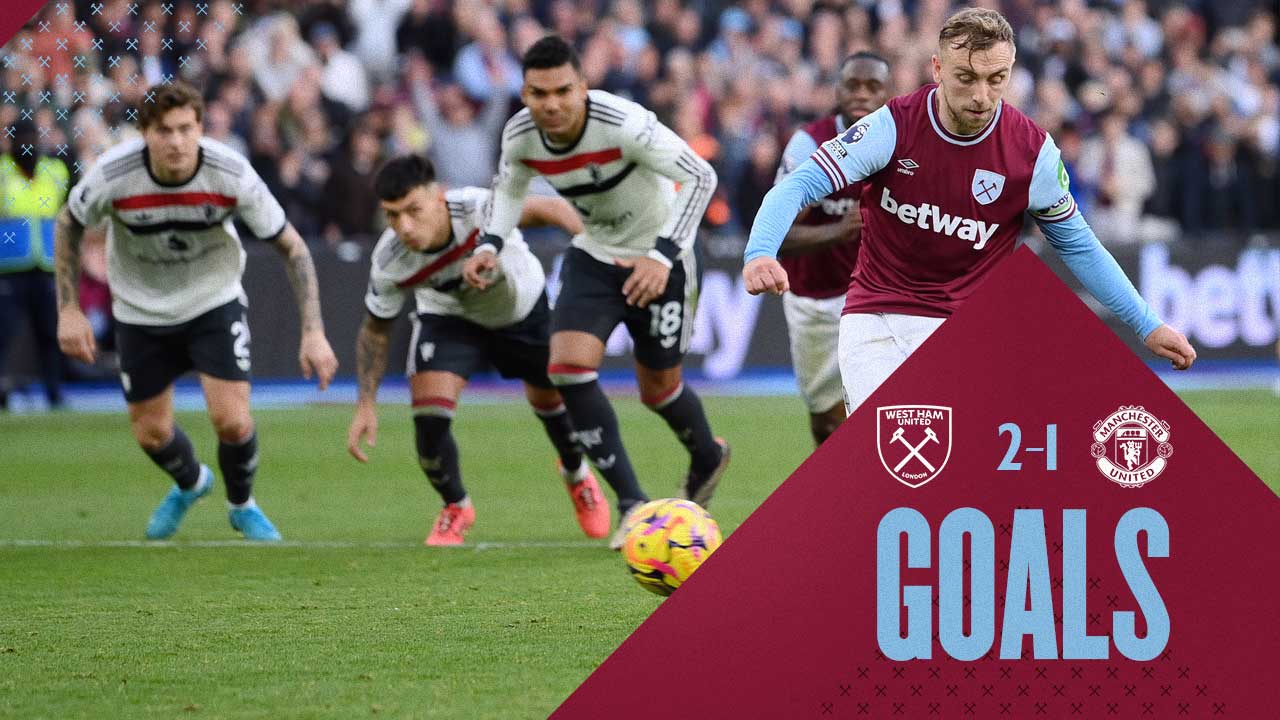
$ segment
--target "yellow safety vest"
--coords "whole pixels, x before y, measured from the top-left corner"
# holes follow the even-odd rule
[[[0,157],[0,273],[19,272],[38,267],[51,272],[54,268],[54,219],[64,202],[69,188],[70,173],[63,161],[49,157],[42,157],[37,161],[34,178],[28,178],[9,154]]]

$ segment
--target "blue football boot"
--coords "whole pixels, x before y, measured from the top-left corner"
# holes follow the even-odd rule
[[[167,539],[176,532],[186,513],[195,502],[210,492],[214,485],[212,471],[208,466],[201,464],[198,482],[194,488],[185,491],[176,486],[172,487],[150,518],[146,531],[147,539],[156,540]]]
[[[281,535],[262,511],[255,505],[248,507],[231,509],[228,516],[232,528],[242,533],[246,540],[261,542],[277,542],[283,540]]]

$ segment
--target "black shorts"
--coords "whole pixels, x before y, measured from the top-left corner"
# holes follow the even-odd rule
[[[250,380],[250,335],[245,306],[240,300],[234,300],[183,323],[169,326],[149,326],[117,323],[116,339],[121,369],[121,383],[127,402],[140,402],[160,394],[189,369],[223,380],[246,381]]]
[[[553,388],[548,376],[550,311],[544,292],[529,314],[522,321],[500,328],[490,329],[459,317],[415,312],[411,317],[413,327],[406,366],[407,376],[427,371],[444,371],[468,378],[474,373],[495,368],[503,378],[518,379],[540,388]]]
[[[636,360],[645,367],[657,370],[668,369],[679,365],[688,349],[693,329],[697,297],[698,277],[692,257],[676,262],[670,273],[664,293],[643,308],[627,305],[622,288],[630,273],[630,269],[601,262],[578,248],[572,246],[567,252],[560,272],[561,286],[553,314],[552,332],[569,331],[587,332],[606,342],[619,322],[625,323],[634,344]]]

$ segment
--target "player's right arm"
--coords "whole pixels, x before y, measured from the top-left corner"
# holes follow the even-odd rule
[[[96,343],[91,325],[79,306],[78,285],[81,268],[81,247],[85,228],[77,222],[65,206],[59,213],[55,222],[55,270],[58,313],[57,330],[59,346],[64,354],[87,363],[93,363],[96,352]]]
[[[752,227],[744,257],[743,275],[746,290],[753,295],[766,291],[780,295],[789,288],[786,272],[775,259],[799,211],[809,204],[877,172],[888,164],[896,144],[897,126],[887,105],[865,117],[840,136],[826,141],[804,162],[766,194]]]
[[[370,447],[375,446],[378,423],[376,413],[376,395],[385,371],[392,327],[405,302],[405,291],[380,275],[375,266],[372,273],[365,299],[367,313],[356,339],[356,358],[358,389],[356,409],[348,430],[347,447],[349,453],[360,462],[367,462],[368,458],[361,446],[362,441]],[[379,254],[375,248],[374,259],[375,264]]]
[[[96,344],[90,323],[80,308],[78,286],[81,269],[81,247],[86,227],[96,225],[107,217],[110,205],[106,191],[107,187],[100,162],[95,164],[69,193],[67,202],[55,219],[55,270],[58,313],[57,331],[60,349],[65,354],[87,363],[95,362]]]
[[[484,226],[483,235],[474,253],[491,252],[496,255],[501,249],[504,240],[517,225],[520,219],[529,184],[534,174],[532,170],[520,162],[520,147],[526,143],[531,134],[537,131],[528,129],[529,117],[528,112],[520,112],[511,118],[504,129],[498,173],[495,179],[489,216]]]
[[[856,207],[838,222],[816,225],[801,224],[794,221],[778,252],[778,256],[791,256],[811,254],[827,249],[839,243],[854,241],[860,236],[862,223],[860,214]],[[816,141],[804,129],[799,129],[793,135],[783,152],[775,183],[780,182],[818,149]],[[797,218],[797,222],[810,210],[806,209]]]

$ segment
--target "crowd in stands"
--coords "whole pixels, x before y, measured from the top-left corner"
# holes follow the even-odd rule
[[[519,104],[520,54],[544,33],[555,32],[576,43],[589,84],[646,104],[713,164],[721,176],[720,189],[705,222],[730,233],[748,227],[760,199],[771,185],[782,148],[797,125],[834,109],[834,79],[842,59],[851,51],[873,50],[892,62],[891,94],[906,93],[928,81],[938,28],[954,7],[948,0],[749,0],[735,3],[713,0],[163,0],[52,1],[0,53],[0,126],[10,126],[22,107],[33,107],[45,150],[78,169],[119,138],[134,132],[128,122],[149,85],[176,76],[193,82],[207,94],[206,133],[245,153],[285,206],[293,223],[313,242],[330,242],[377,233],[381,222],[369,180],[383,158],[415,150],[435,158],[440,177],[450,185],[488,185],[497,161],[501,126]],[[987,0],[976,3],[1004,11],[1018,33],[1017,64],[1005,97],[1053,134],[1065,157],[1078,201],[1105,242],[1162,240],[1181,230],[1193,234],[1280,228],[1280,185],[1276,178],[1280,130],[1280,49],[1276,45],[1277,3],[1265,0]]]

